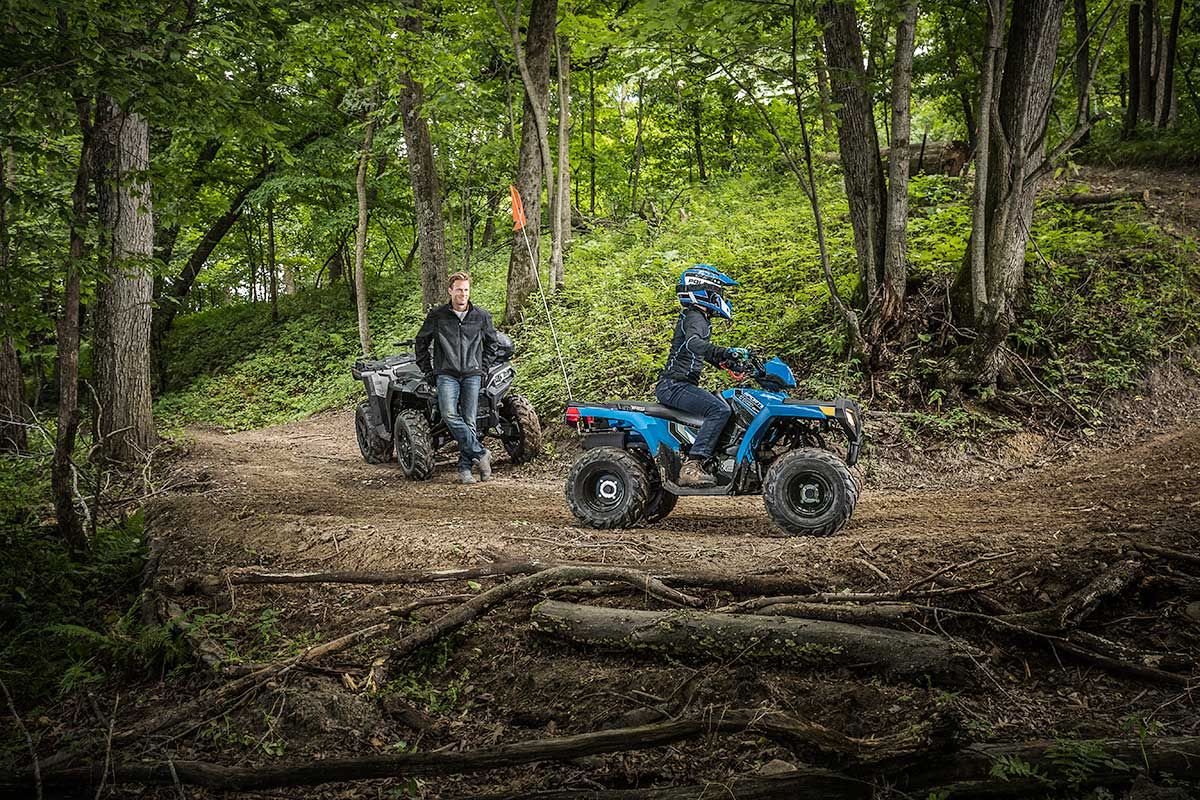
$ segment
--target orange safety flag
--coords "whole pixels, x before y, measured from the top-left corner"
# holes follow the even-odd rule
[[[515,185],[510,185],[510,193],[512,205],[513,227],[513,231],[520,231],[526,224],[526,217],[521,198]]]

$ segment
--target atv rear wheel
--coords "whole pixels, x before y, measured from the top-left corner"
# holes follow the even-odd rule
[[[665,518],[672,512],[678,499],[676,495],[666,490],[662,483],[661,474],[657,465],[647,452],[637,451],[650,479],[650,489],[647,503],[643,518],[644,523],[655,523]]]
[[[434,446],[429,424],[421,410],[407,409],[399,412],[395,418],[393,428],[393,438],[396,457],[401,470],[406,477],[416,480],[426,480],[432,477],[434,469]]]
[[[785,454],[776,460],[768,472],[763,491],[767,512],[778,527],[788,534],[818,536],[830,535],[841,529],[851,517],[857,500],[858,488],[848,468],[842,460],[830,452],[814,448],[801,448]]]
[[[388,463],[392,458],[393,447],[391,437],[380,437],[371,421],[369,401],[364,401],[357,405],[355,416],[355,430],[357,442],[362,456],[367,463],[375,464]]]
[[[503,413],[507,420],[515,429],[514,435],[500,438],[513,464],[521,464],[529,462],[542,453],[542,432],[539,420],[531,402],[524,396],[518,394],[508,395],[504,402]]]
[[[651,483],[645,467],[637,457],[622,449],[613,447],[601,447],[584,451],[572,466],[565,485],[566,500],[574,515],[585,524],[598,529],[628,528],[640,521],[645,514],[650,494]]]

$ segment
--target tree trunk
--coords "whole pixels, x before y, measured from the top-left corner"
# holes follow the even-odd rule
[[[972,236],[984,235],[986,302],[976,324],[977,336],[974,351],[976,378],[982,386],[994,386],[1004,364],[1003,346],[1015,319],[1018,290],[1023,286],[1025,255],[1036,195],[1045,173],[1045,139],[1056,52],[1060,37],[1064,0],[1019,0],[1014,5],[1001,83],[990,117],[999,125],[990,132],[986,206],[983,218],[975,220]]]
[[[595,99],[595,68],[589,69],[589,132],[590,142],[588,150],[589,170],[589,215],[594,217],[596,212],[596,170],[595,115],[596,108]]]
[[[987,36],[983,62],[980,73],[979,113],[976,136],[975,160],[976,164],[972,214],[973,221],[969,249],[969,267],[967,284],[970,289],[971,322],[979,320],[988,299],[985,271],[986,259],[986,239],[984,223],[987,212],[986,203],[990,164],[991,126],[990,115],[992,110],[997,76],[1004,69],[1000,54],[1006,18],[1007,0],[988,0]]]
[[[566,36],[556,37],[556,50],[559,106],[557,159],[558,175],[556,212],[558,216],[558,236],[563,254],[570,241],[571,221],[569,143],[570,145],[570,42]],[[554,264],[551,283],[553,290],[561,289],[565,284],[565,279],[563,259],[561,255]]]
[[[667,654],[721,658],[733,655],[741,660],[768,659],[806,665],[848,665],[871,666],[885,672],[911,676],[937,676],[953,683],[970,682],[970,660],[944,639],[937,636],[835,622],[807,620],[785,617],[679,610],[663,612],[587,606],[549,600],[536,605],[530,618],[538,631],[579,643]]]
[[[82,139],[80,158],[72,194],[72,209],[68,260],[66,267],[62,313],[56,323],[58,388],[59,393],[56,437],[51,477],[57,526],[60,535],[74,553],[79,554],[88,551],[88,542],[75,504],[74,479],[72,459],[79,420],[78,403],[79,348],[80,338],[80,266],[85,256],[84,233],[87,229],[88,198],[94,139],[90,102],[78,96],[75,101]]]
[[[0,309],[4,316],[4,329],[0,338],[0,452],[21,452],[27,449],[27,432],[25,426],[23,379],[20,360],[15,348],[12,333],[7,327],[16,318],[9,304],[13,297],[12,276],[14,268],[9,235],[9,194],[15,183],[15,153],[9,143],[0,154],[0,275],[3,281],[4,298],[0,298]]]
[[[421,263],[422,308],[428,309],[446,302],[447,259],[440,190],[428,124],[423,114],[423,86],[406,73],[400,75],[400,104],[410,177],[413,190],[417,232]],[[421,2],[417,0],[410,5],[415,13],[401,18],[402,28],[418,37],[422,35]]]
[[[98,201],[103,234],[106,276],[98,285],[95,318],[94,373],[97,384],[97,431],[102,457],[124,463],[132,463],[148,454],[155,440],[150,387],[150,337],[152,293],[153,220],[149,178],[149,134],[147,122],[140,114],[124,112],[111,97],[101,97],[98,110]]]
[[[892,84],[892,143],[889,159],[889,185],[887,197],[883,295],[878,317],[879,336],[873,337],[877,346],[884,331],[888,330],[902,314],[905,298],[907,263],[905,242],[908,212],[908,189],[911,127],[910,104],[917,9],[917,0],[906,0],[896,31],[896,46]]]
[[[279,318],[278,307],[278,271],[276,253],[276,245],[274,225],[274,203],[273,198],[268,198],[266,202],[267,240],[267,267],[270,279],[270,297],[272,321],[277,322]]]
[[[1076,54],[1075,53],[1074,76],[1077,104],[1087,110],[1087,116],[1091,117],[1090,110],[1089,85],[1090,63],[1089,30],[1087,0],[1073,0],[1073,8]],[[1088,143],[1091,134],[1085,134],[1075,146],[1082,147]]]
[[[826,135],[833,133],[834,127],[828,72],[823,55],[825,44],[820,40],[814,52],[818,92],[823,130]]]
[[[630,173],[630,212],[637,214],[637,196],[640,182],[641,160],[643,149],[643,112],[644,80],[639,78],[637,93],[636,120],[636,130],[632,156],[632,163]]]
[[[486,207],[486,216],[485,225],[482,237],[481,247],[485,249],[491,245],[495,237],[496,225],[496,216],[498,212],[500,200],[500,191],[489,191]]]
[[[707,175],[702,142],[702,120],[703,104],[701,98],[696,98],[689,103],[692,119],[693,148],[697,167],[699,182],[707,182]]]
[[[839,147],[843,168],[860,278],[860,307],[864,308],[877,301],[883,277],[886,194],[882,165],[872,114],[872,105],[854,5],[846,0],[824,0],[817,10],[824,32],[833,96],[838,108]]]
[[[368,302],[366,293],[364,260],[367,235],[368,217],[366,175],[371,156],[375,129],[375,118],[373,110],[367,116],[363,146],[360,154],[356,180],[356,188],[358,211],[355,245],[355,263],[354,278],[358,328],[362,353],[365,358],[371,358],[371,340],[368,315]],[[372,110],[378,104],[378,86],[377,84]]]
[[[1173,120],[1173,110],[1175,103],[1174,76],[1181,14],[1182,10],[1182,0],[1175,0],[1173,7],[1165,50],[1162,81],[1163,89],[1163,100],[1157,122],[1159,128],[1168,128]]]
[[[1155,103],[1155,85],[1153,77],[1154,65],[1154,22],[1157,10],[1157,0],[1142,0],[1140,7],[1141,12],[1140,31],[1141,36],[1139,50],[1139,89],[1138,122],[1153,122]]]
[[[1129,6],[1127,21],[1127,48],[1129,91],[1123,130],[1124,138],[1130,138],[1135,134],[1138,120],[1138,112],[1141,102],[1141,77],[1140,36],[1141,0],[1133,0]]]
[[[528,224],[520,231],[514,231],[510,257],[504,319],[509,325],[522,319],[524,303],[538,282],[541,205],[541,192],[543,181],[552,186],[552,169],[546,137],[546,118],[549,107],[549,62],[555,31],[557,0],[532,0],[524,49],[519,45],[519,13],[511,21],[510,33],[525,89],[522,116],[518,166],[515,185],[523,203]],[[552,188],[547,196],[552,202],[554,195]]]

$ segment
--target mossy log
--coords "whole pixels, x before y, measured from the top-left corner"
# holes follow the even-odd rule
[[[730,614],[685,610],[661,612],[596,607],[546,600],[535,607],[531,619],[540,632],[584,644],[720,658],[738,655],[742,658],[765,658],[807,666],[834,665],[872,666],[882,671],[910,677],[932,676],[951,684],[970,684],[973,672],[969,653],[947,640],[936,636],[861,625],[773,616]]]

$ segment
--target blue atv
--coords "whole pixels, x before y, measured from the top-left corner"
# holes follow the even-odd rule
[[[678,497],[762,494],[769,517],[787,534],[820,536],[834,534],[846,524],[854,509],[860,488],[848,468],[856,463],[862,443],[862,415],[856,402],[845,398],[829,401],[790,399],[785,391],[797,385],[790,369],[776,357],[764,361],[752,352],[740,369],[739,380],[750,376],[760,389],[741,386],[724,390],[719,395],[733,410],[714,453],[716,486],[684,489],[674,482],[703,419],[658,403],[627,400],[593,403],[573,402],[566,408],[565,421],[582,435],[584,449],[568,474],[564,494],[573,513],[583,524],[600,529],[626,528],[663,519],[673,510]],[[826,446],[827,433],[846,438],[845,460]]]

